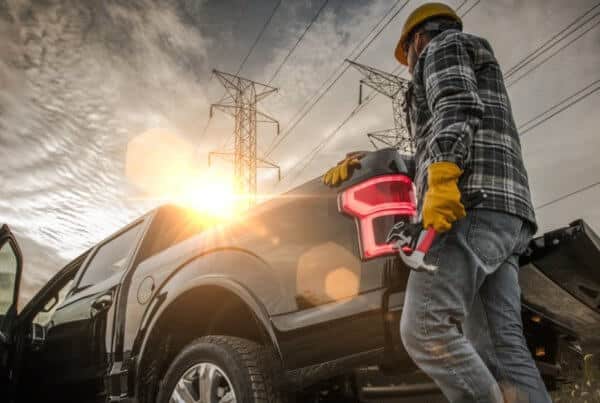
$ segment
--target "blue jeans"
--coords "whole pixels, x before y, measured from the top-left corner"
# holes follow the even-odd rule
[[[425,259],[440,266],[435,275],[423,272],[410,272],[401,321],[400,331],[403,343],[409,355],[420,368],[433,379],[450,402],[511,402],[545,403],[551,401],[525,340],[522,329],[520,291],[518,280],[518,257],[525,249],[532,235],[530,225],[516,216],[491,210],[475,209],[467,212],[467,216],[455,223],[449,232],[439,235]]]

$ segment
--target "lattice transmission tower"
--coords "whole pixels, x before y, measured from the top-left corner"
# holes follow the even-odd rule
[[[271,123],[276,125],[279,135],[279,123],[276,119],[257,109],[257,103],[269,95],[276,92],[277,88],[235,75],[219,71],[213,70],[214,74],[225,88],[226,92],[224,97],[217,103],[210,106],[210,119],[215,109],[219,110],[234,117],[234,151],[222,151],[210,152],[208,156],[208,164],[211,165],[211,160],[213,156],[228,158],[233,158],[234,168],[234,178],[235,190],[237,194],[247,197],[248,206],[255,204],[257,191],[257,168],[273,168],[278,170],[280,179],[280,167],[271,161],[257,157],[257,123]]]
[[[385,72],[370,66],[347,60],[355,68],[364,76],[360,81],[359,90],[359,104],[363,103],[363,84],[386,96],[392,100],[392,105],[394,121],[394,128],[367,133],[369,139],[373,146],[377,149],[381,147],[394,147],[403,153],[414,154],[414,143],[410,135],[406,126],[405,104],[409,81],[399,76]]]

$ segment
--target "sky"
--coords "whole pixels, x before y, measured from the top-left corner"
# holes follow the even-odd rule
[[[252,0],[146,0],[116,1],[0,0],[0,222],[9,224],[18,237],[25,255],[25,299],[45,283],[62,265],[162,201],[152,189],[172,190],[171,170],[193,168],[206,173],[208,151],[231,150],[233,120],[217,112],[209,122],[209,104],[218,101],[225,91],[210,71],[217,69],[276,86],[279,91],[260,102],[259,108],[279,120],[285,137],[268,157],[282,167],[283,180],[278,182],[274,171],[260,172],[259,191],[278,194],[321,174],[351,150],[372,149],[365,133],[393,127],[391,101],[380,95],[354,115],[317,154],[311,152],[357,105],[360,74],[350,67],[296,127],[289,131],[292,119],[329,76],[339,68],[384,16],[399,12],[356,60],[390,72],[399,67],[392,54],[405,17],[423,1],[372,0],[307,0]],[[600,92],[596,92],[522,135],[523,152],[532,190],[541,232],[551,230],[582,217],[600,234],[600,185],[551,204],[546,204],[600,181],[600,137],[598,133]],[[585,16],[590,21],[507,81],[516,124],[526,122],[564,99],[600,79],[600,28],[594,26],[600,19],[598,7]],[[587,0],[466,0],[460,12],[470,10],[464,18],[465,31],[488,38],[505,72],[596,4]],[[275,139],[273,126],[259,125],[258,148],[263,155]],[[272,76],[322,5],[323,10],[276,76]],[[147,155],[147,169],[156,176],[141,179],[132,163]],[[542,64],[514,83],[515,79],[549,56]],[[446,1],[450,6],[459,6],[464,0]],[[232,169],[222,162],[217,169]]]

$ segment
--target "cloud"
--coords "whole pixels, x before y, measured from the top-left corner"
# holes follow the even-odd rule
[[[39,273],[48,273],[58,269],[54,260],[39,258],[41,251],[61,261],[75,256],[153,206],[155,202],[141,200],[139,191],[130,184],[123,173],[127,141],[146,129],[158,126],[173,128],[191,138],[198,132],[196,116],[206,111],[208,102],[204,94],[202,78],[208,68],[206,50],[209,43],[194,27],[182,23],[174,7],[143,1],[127,2],[46,2],[12,1],[0,13],[0,81],[4,90],[0,93],[0,179],[3,194],[0,200],[0,221],[9,223],[24,241],[41,248],[39,253],[33,252],[34,246],[28,248],[34,259],[27,259],[26,280],[35,283]]]

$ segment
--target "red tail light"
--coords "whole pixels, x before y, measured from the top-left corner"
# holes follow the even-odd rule
[[[339,197],[339,207],[341,211],[355,218],[359,229],[362,258],[369,259],[394,253],[392,245],[385,243],[385,239],[393,224],[401,220],[410,220],[416,213],[416,209],[413,182],[408,176],[398,174],[376,177],[354,186],[344,191]]]

